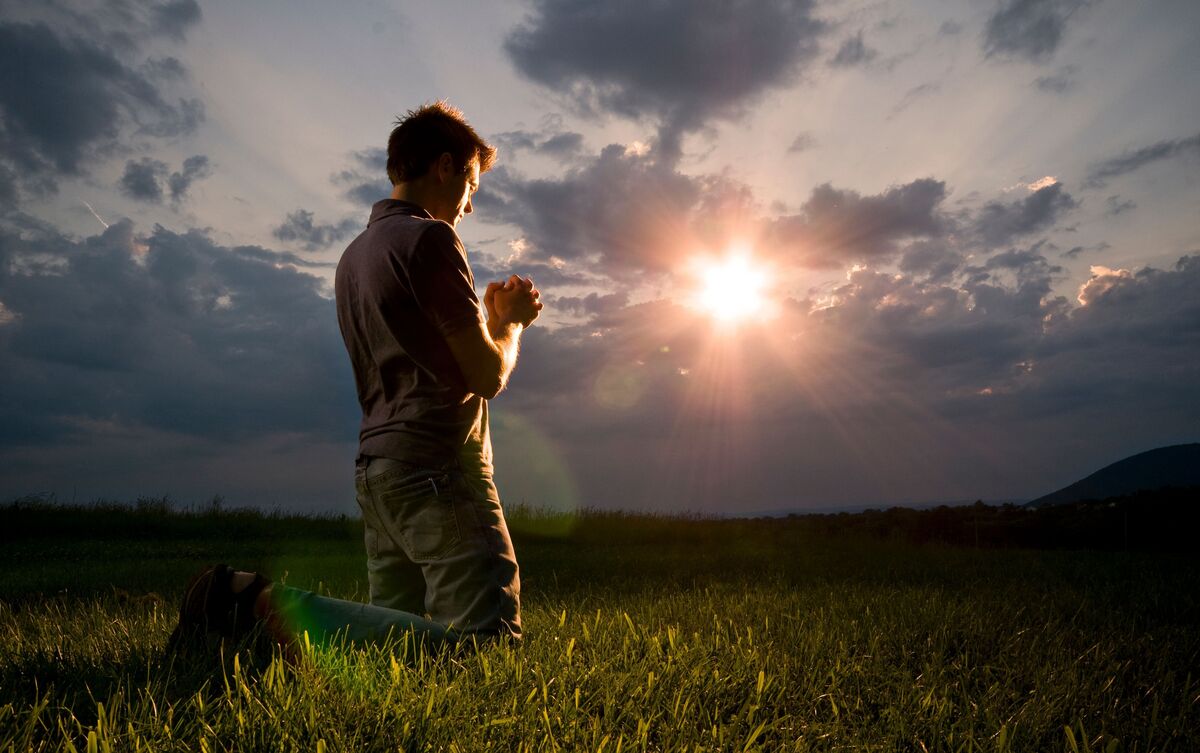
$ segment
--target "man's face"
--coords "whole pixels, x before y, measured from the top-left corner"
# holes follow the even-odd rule
[[[470,214],[473,210],[471,200],[473,193],[479,188],[480,173],[478,159],[472,159],[463,173],[453,173],[445,184],[446,190],[444,208],[446,215],[438,217],[455,227],[466,214]]]

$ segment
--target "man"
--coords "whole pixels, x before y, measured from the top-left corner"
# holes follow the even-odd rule
[[[429,617],[457,633],[521,638],[518,567],[493,477],[487,402],[503,389],[516,364],[520,335],[538,316],[542,306],[532,280],[516,276],[488,285],[482,302],[488,315],[485,322],[464,247],[453,228],[473,209],[471,201],[481,175],[493,165],[496,150],[481,139],[457,110],[443,101],[409,112],[394,128],[388,142],[387,171],[393,187],[392,196],[373,205],[368,227],[348,246],[338,265],[335,284],[338,321],[353,368],[362,415],[355,492],[364,517],[371,604]]]

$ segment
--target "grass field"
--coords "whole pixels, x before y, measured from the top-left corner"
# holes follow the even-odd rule
[[[466,658],[403,657],[384,650],[312,649],[295,665],[246,652],[205,664],[174,662],[162,653],[185,577],[199,565],[222,560],[338,596],[364,598],[364,556],[356,520],[283,518],[236,511],[183,515],[148,501],[139,506],[78,509],[11,505],[1,510],[0,637],[0,750],[763,751],[822,750],[1067,751],[1200,751],[1200,616],[1196,586],[1200,560],[1188,554],[953,548],[820,533],[798,520],[720,521],[587,513],[573,519],[516,515],[512,521],[522,566],[525,643],[518,650],[496,645]]]

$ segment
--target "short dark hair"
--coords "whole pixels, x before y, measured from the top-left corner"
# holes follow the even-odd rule
[[[397,119],[388,141],[387,173],[393,185],[422,177],[442,154],[448,153],[453,157],[455,168],[460,172],[466,171],[473,158],[478,158],[480,171],[484,172],[491,168],[496,158],[496,149],[484,141],[466,121],[461,111],[444,100],[439,100],[406,113],[403,117]]]

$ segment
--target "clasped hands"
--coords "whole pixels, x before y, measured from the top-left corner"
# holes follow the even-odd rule
[[[484,304],[488,312],[489,320],[496,319],[501,325],[519,324],[526,328],[537,318],[543,305],[539,300],[540,294],[529,277],[523,278],[514,274],[504,282],[493,282],[488,284],[484,297]]]

